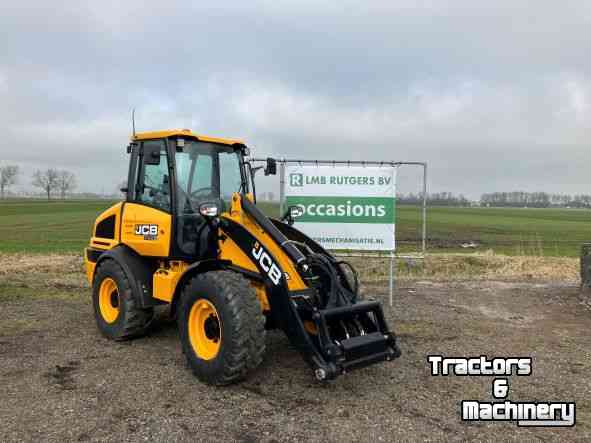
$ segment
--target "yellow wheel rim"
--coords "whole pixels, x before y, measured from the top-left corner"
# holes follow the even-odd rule
[[[209,360],[214,359],[217,355],[221,346],[222,334],[221,321],[216,309],[212,303],[205,299],[199,299],[193,305],[190,311],[188,321],[188,333],[191,345],[194,351],[198,357],[204,360]]]
[[[117,285],[112,278],[106,277],[101,283],[99,290],[99,305],[101,316],[107,323],[111,323],[115,322],[119,314],[120,299]]]

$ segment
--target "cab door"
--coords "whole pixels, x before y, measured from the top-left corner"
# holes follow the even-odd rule
[[[121,242],[133,249],[141,256],[168,257],[170,249],[172,231],[171,198],[171,191],[167,152],[164,140],[149,140],[141,143],[139,147],[139,154],[136,158],[137,164],[136,177],[129,177],[133,182],[128,195],[128,199],[123,208],[121,235]]]

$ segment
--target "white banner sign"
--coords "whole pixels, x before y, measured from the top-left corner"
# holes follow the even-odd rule
[[[286,165],[285,174],[285,199],[286,207],[296,205],[302,208],[305,213],[296,219],[295,226],[327,249],[338,249],[384,251],[393,251],[395,247],[395,209],[396,169],[392,167],[347,167]]]

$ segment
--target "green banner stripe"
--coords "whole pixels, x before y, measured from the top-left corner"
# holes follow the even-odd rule
[[[298,218],[296,222],[341,223],[356,223],[393,224],[395,219],[395,201],[393,197],[325,197],[289,196],[285,198],[287,206],[298,206],[302,207],[304,211],[304,215]]]

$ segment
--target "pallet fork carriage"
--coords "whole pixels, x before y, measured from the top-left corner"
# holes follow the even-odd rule
[[[292,225],[299,208],[289,208],[281,219],[268,218],[257,208],[254,185],[255,168],[246,160],[248,149],[241,141],[200,136],[186,129],[135,134],[128,148],[130,159],[128,183],[125,200],[104,211],[96,220],[89,246],[84,250],[87,277],[93,288],[93,305],[98,328],[106,336],[115,340],[129,339],[147,333],[156,305],[169,304],[173,316],[177,319],[182,347],[190,366],[197,377],[208,384],[222,385],[241,380],[262,362],[265,349],[265,330],[279,328],[284,332],[320,380],[332,379],[353,369],[396,358],[400,355],[394,334],[388,329],[380,303],[371,300],[359,301],[357,275],[350,265],[337,259]],[[276,174],[276,161],[268,159],[264,174]]]

